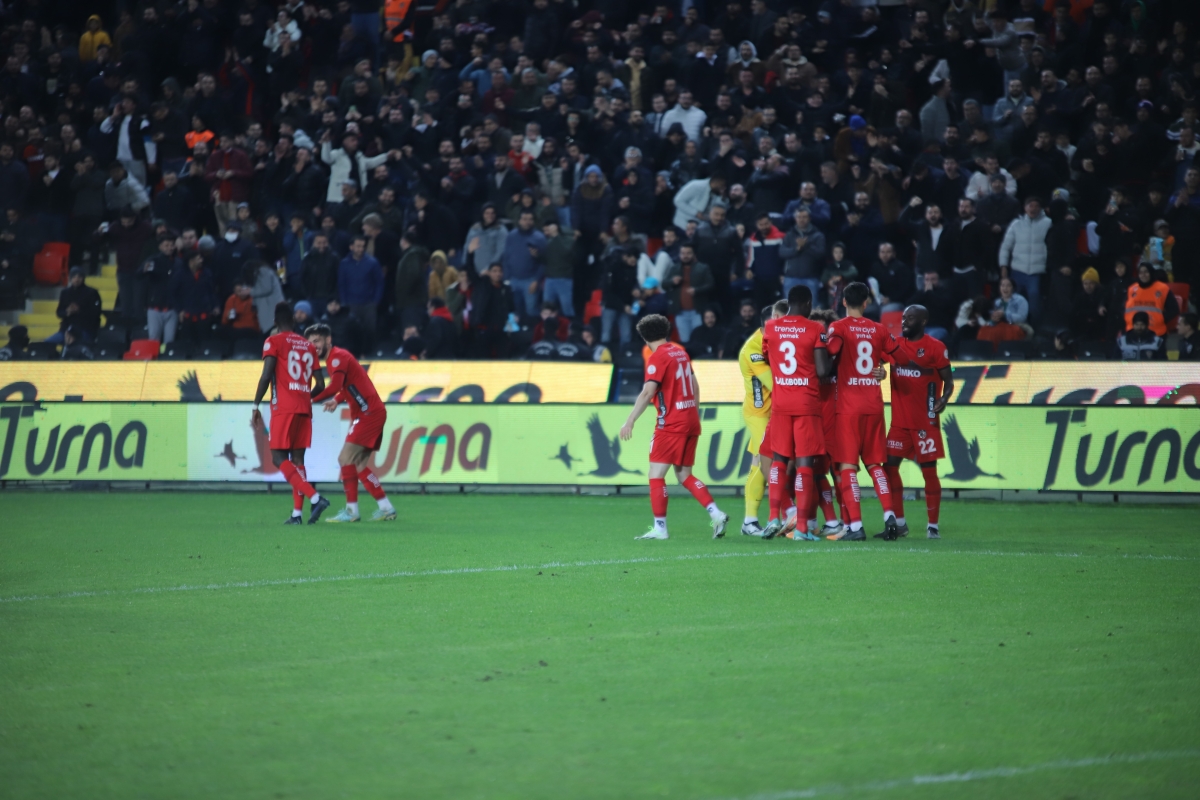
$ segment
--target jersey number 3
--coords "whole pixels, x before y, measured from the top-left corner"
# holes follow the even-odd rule
[[[781,372],[785,375],[790,375],[794,374],[797,368],[798,364],[796,360],[796,346],[794,342],[790,341],[784,341],[779,344],[779,351],[783,354],[784,358],[783,362],[779,367]]]

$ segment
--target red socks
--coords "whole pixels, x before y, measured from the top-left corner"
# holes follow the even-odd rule
[[[293,487],[293,496],[294,510],[299,511],[303,509],[304,496]],[[306,481],[307,480],[306,469],[304,465],[295,465],[297,472],[302,479]]]
[[[885,520],[890,512],[894,513],[891,493],[889,489],[889,484],[888,477],[883,467],[878,465],[868,467],[878,499],[881,503]]]
[[[779,462],[773,461],[770,468],[768,486],[769,508],[769,520],[778,520],[782,518],[786,491],[782,484],[786,471],[786,466]]]
[[[379,480],[369,467],[365,467],[356,474],[363,485],[374,500],[378,501],[385,498],[386,494]]]
[[[942,488],[935,464],[928,466],[922,466],[922,472],[925,483],[925,491],[928,519],[929,524],[938,525]]]
[[[350,503],[357,503],[358,499],[358,473],[353,465],[345,465],[341,467],[341,477],[347,502]]]
[[[817,491],[815,486],[813,467],[796,466],[795,489],[795,501],[797,509],[797,527],[802,533],[816,506]]]
[[[861,523],[861,509],[860,505],[861,499],[860,490],[857,480],[857,471],[853,469],[842,469],[840,473],[840,480],[842,488],[841,496],[844,509],[848,517],[847,523]]]
[[[713,499],[705,484],[698,479],[694,475],[690,475],[681,482],[681,483],[703,507],[707,508],[713,504]]]
[[[826,523],[831,522],[835,517],[835,511],[832,500],[833,496],[832,486],[826,474],[823,471],[818,479],[818,486],[820,494],[820,506],[824,519]]]
[[[664,518],[667,516],[668,500],[665,479],[661,479],[649,478],[650,494],[650,500],[652,509],[652,513],[655,518]]]
[[[293,487],[294,491],[298,492],[310,500],[317,495],[316,491],[305,479],[300,473],[296,465],[289,460],[284,460],[280,466],[280,470],[289,484]]]
[[[904,517],[905,513],[903,503],[903,486],[900,474],[900,466],[885,465],[883,468],[888,479],[892,508],[897,517]]]

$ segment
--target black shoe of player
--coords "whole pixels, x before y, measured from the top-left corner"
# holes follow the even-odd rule
[[[865,541],[866,537],[865,533],[860,529],[856,531],[846,527],[843,532],[835,537],[835,541]]]
[[[308,521],[308,524],[315,524],[319,519],[321,515],[330,505],[330,501],[322,496],[316,504],[312,505]]]
[[[888,517],[885,523],[885,530],[873,537],[888,541],[896,541],[899,537],[899,527],[895,517]]]
[[[303,524],[303,520],[301,516],[289,516],[289,518],[285,521],[284,525],[299,525]]]

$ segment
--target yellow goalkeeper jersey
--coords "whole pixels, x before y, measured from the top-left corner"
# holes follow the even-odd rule
[[[743,404],[743,413],[745,417],[769,417],[771,406],[772,377],[770,368],[763,354],[762,343],[763,335],[760,327],[745,343],[739,353],[738,361],[744,384],[745,396]]]

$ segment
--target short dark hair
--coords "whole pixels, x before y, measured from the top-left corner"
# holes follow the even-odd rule
[[[1184,322],[1190,327],[1194,329],[1198,328],[1198,314],[1189,312],[1181,315],[1180,321]]]
[[[439,297],[433,297],[429,299],[428,304],[435,309],[440,308],[446,307],[446,303],[444,299]]]
[[[812,291],[806,286],[802,284],[798,284],[790,289],[787,296],[789,307],[794,306],[801,306],[807,303],[811,304],[813,298]]]
[[[870,291],[866,284],[856,281],[848,284],[843,292],[843,299],[847,307],[861,308],[864,307],[870,297]]]
[[[293,308],[290,303],[284,301],[278,303],[275,308],[274,319],[276,325],[285,325],[291,327],[294,323],[294,313]]]
[[[1139,311],[1134,313],[1132,319],[1132,323],[1136,325],[1139,321],[1149,326],[1149,321],[1150,319],[1148,313],[1144,311]]]
[[[646,343],[668,339],[671,328],[671,323],[665,316],[658,314],[651,314],[642,318],[637,324],[636,328],[638,333]]]
[[[323,323],[317,323],[307,327],[304,333],[306,337],[314,336],[331,337],[332,333],[330,326]]]
[[[760,319],[763,324],[773,318],[775,304],[773,303],[761,308]]]

